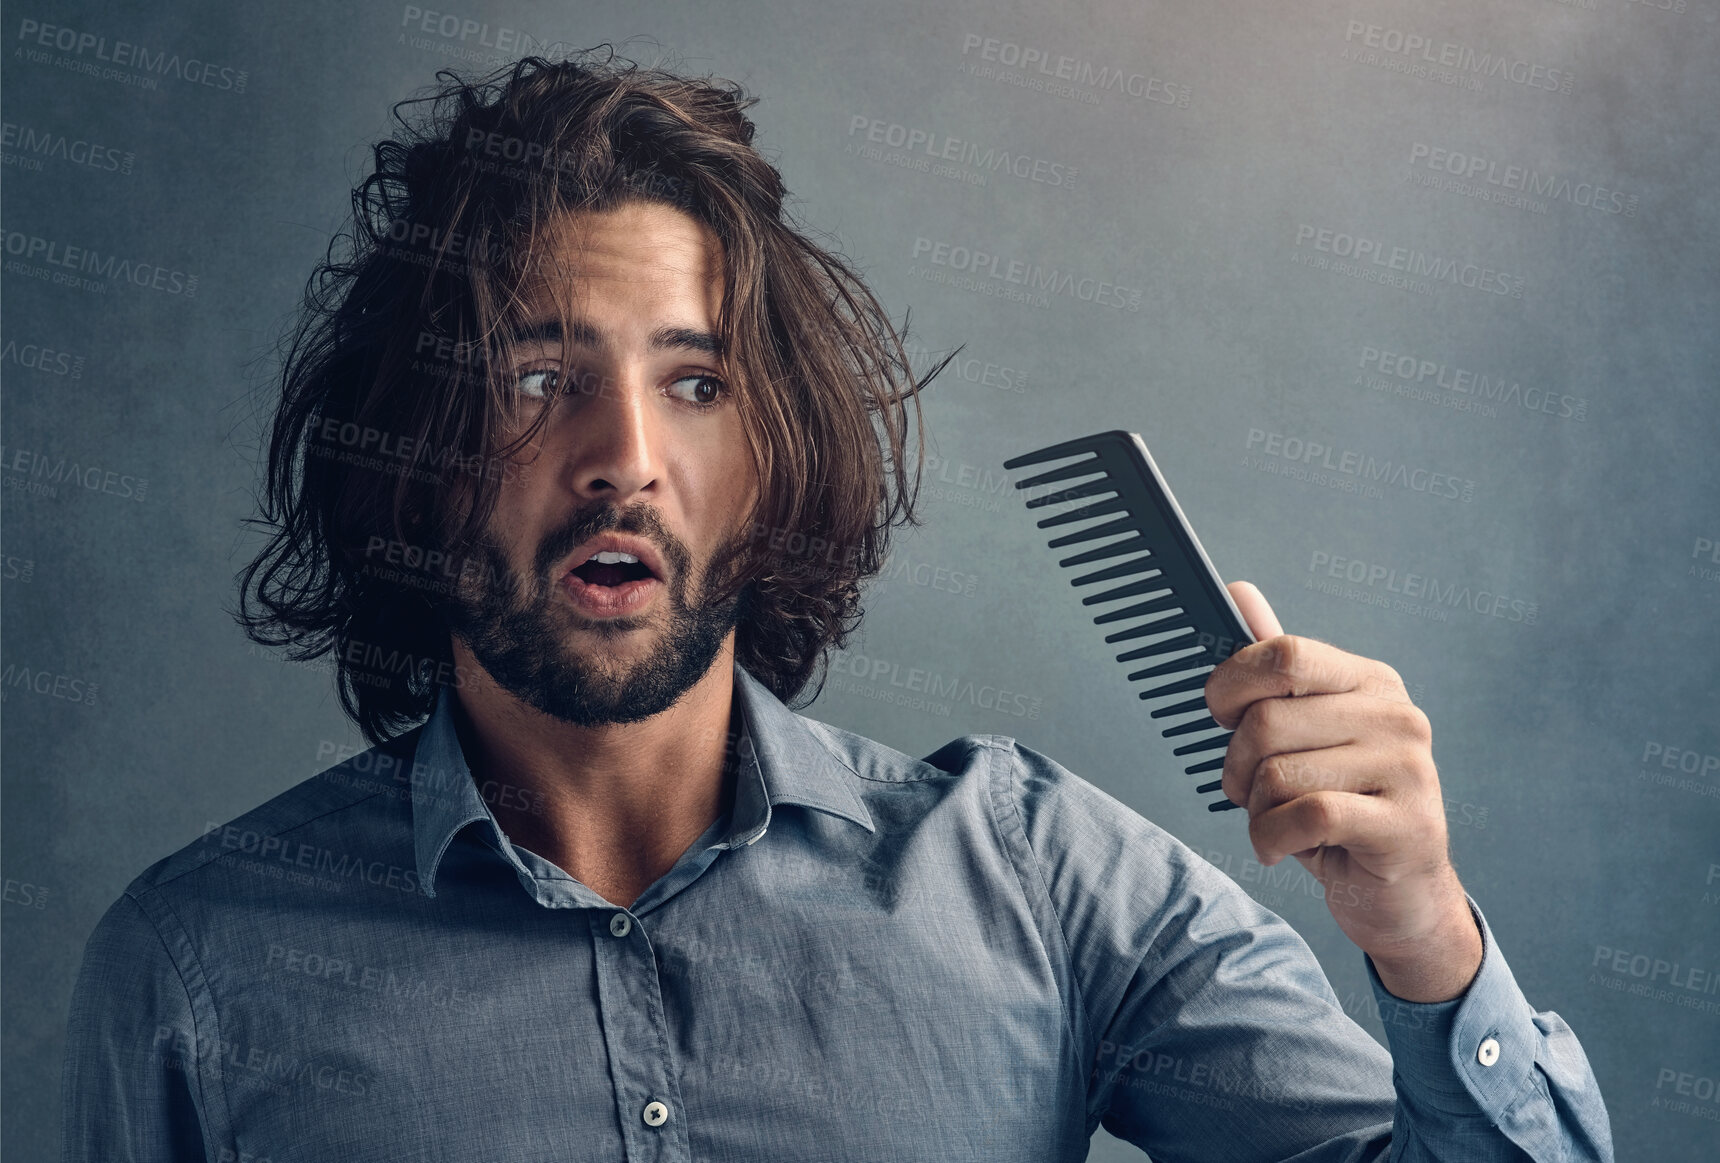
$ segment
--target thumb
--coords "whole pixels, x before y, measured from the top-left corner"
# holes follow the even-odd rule
[[[1282,627],[1262,593],[1252,583],[1245,581],[1229,582],[1226,588],[1242,614],[1247,625],[1257,640],[1263,641],[1283,633]]]

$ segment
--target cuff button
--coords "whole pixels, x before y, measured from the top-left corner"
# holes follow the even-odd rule
[[[1500,1049],[1499,1042],[1494,1038],[1490,1037],[1483,1040],[1478,1047],[1477,1060],[1483,1067],[1490,1067],[1496,1063],[1499,1057]]]

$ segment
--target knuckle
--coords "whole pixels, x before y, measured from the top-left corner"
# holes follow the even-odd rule
[[[1293,755],[1281,753],[1269,756],[1262,760],[1256,770],[1256,785],[1264,789],[1274,803],[1293,798],[1314,783],[1316,774],[1310,766]]]
[[[1408,736],[1420,743],[1431,742],[1432,734],[1431,721],[1424,711],[1412,703],[1398,704],[1398,715]]]
[[[1239,798],[1242,789],[1245,772],[1239,759],[1227,753],[1221,772],[1221,790],[1225,796],[1235,802],[1241,802]]]
[[[1264,816],[1259,814],[1251,814],[1248,826],[1248,832],[1251,845],[1258,850],[1267,838],[1267,826],[1264,821]]]
[[[1224,719],[1229,718],[1232,699],[1228,695],[1236,684],[1239,671],[1231,660],[1227,660],[1209,672],[1203,685],[1203,696],[1213,717],[1222,724]]]
[[[1208,673],[1203,686],[1203,694],[1209,707],[1216,710],[1217,706],[1217,695],[1227,680],[1225,676],[1228,659],[1226,663],[1221,663]]]
[[[1252,703],[1244,714],[1242,726],[1247,728],[1256,740],[1263,741],[1273,738],[1280,734],[1285,726],[1284,717],[1287,707],[1284,700],[1279,698],[1264,698]]]
[[[1315,765],[1304,758],[1294,755],[1278,756],[1281,785],[1288,791],[1300,793],[1322,786],[1323,773]]]
[[[1284,789],[1285,775],[1283,757],[1274,754],[1262,760],[1256,765],[1254,783],[1256,788],[1265,790],[1275,796]]]
[[[1338,811],[1337,793],[1328,791],[1319,791],[1306,796],[1302,808],[1306,825],[1311,829],[1323,833],[1335,823]]]

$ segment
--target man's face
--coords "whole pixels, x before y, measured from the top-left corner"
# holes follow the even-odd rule
[[[451,630],[502,688],[537,710],[581,727],[638,721],[665,710],[708,671],[736,624],[740,595],[715,606],[707,601],[713,558],[742,537],[758,482],[729,383],[719,377],[715,325],[722,294],[720,244],[702,223],[667,205],[639,202],[562,219],[538,284],[527,286],[526,326],[517,330],[504,367],[520,401],[521,431],[544,394],[556,397],[548,421],[518,457],[530,466],[504,477],[495,514],[475,552],[485,568],[467,571],[449,612]],[[644,564],[586,561],[611,535]],[[571,297],[573,333],[558,334],[555,294]]]

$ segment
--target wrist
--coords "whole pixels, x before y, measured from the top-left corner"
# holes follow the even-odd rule
[[[1366,951],[1382,984],[1393,996],[1409,1002],[1432,1003],[1448,1001],[1461,996],[1473,981],[1479,969],[1484,948],[1481,931],[1464,895],[1459,891],[1455,904],[1440,925],[1425,936],[1384,949],[1370,949]]]

